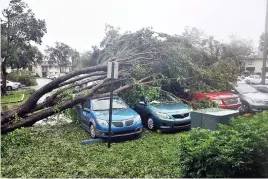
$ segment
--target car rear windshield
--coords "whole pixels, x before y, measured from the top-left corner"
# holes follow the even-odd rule
[[[110,103],[110,99],[108,98],[106,99],[100,99],[92,100],[92,107],[94,111],[98,111],[109,110]],[[125,109],[129,107],[120,99],[113,99],[113,109]]]
[[[239,84],[237,87],[237,88],[240,92],[244,94],[249,93],[258,93],[258,90],[257,90],[251,86],[246,84]]]

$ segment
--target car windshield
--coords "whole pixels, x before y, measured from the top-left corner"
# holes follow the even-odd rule
[[[175,99],[177,98],[167,95],[160,95],[160,96],[150,102],[150,104],[154,105],[165,104],[170,104],[178,103],[182,102]]]
[[[251,93],[256,93],[260,92],[251,86],[246,84],[240,84],[235,88],[238,88],[236,89],[242,93],[242,94]]]
[[[109,110],[110,103],[110,99],[108,98],[106,99],[100,99],[92,100],[92,109],[95,111],[100,111]],[[120,99],[116,99],[118,98],[114,99],[113,100],[113,109],[125,109],[129,107]]]

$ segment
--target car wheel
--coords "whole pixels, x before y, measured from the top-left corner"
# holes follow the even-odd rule
[[[55,78],[55,77],[51,79],[53,80],[57,79]]]
[[[95,139],[96,137],[96,129],[94,125],[92,124],[91,123],[89,130],[89,134],[92,139]]]
[[[153,117],[151,116],[147,119],[146,126],[149,130],[154,131],[156,129],[155,125],[155,121]]]
[[[250,81],[248,80],[245,81],[247,82],[245,83],[250,84]]]
[[[242,109],[239,109],[243,111],[242,113],[250,113],[251,112],[249,104],[246,102],[242,102],[242,107],[241,105]]]
[[[12,89],[12,87],[11,86],[7,86],[7,91],[11,91]]]

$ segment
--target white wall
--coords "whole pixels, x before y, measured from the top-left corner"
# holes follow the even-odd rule
[[[34,66],[32,67],[32,71],[34,74],[38,74],[41,78],[42,76],[42,69],[40,65],[36,66]]]
[[[262,72],[262,64],[263,60],[260,58],[256,59],[248,60],[245,65],[245,68],[250,67],[255,67],[255,69],[254,73],[261,72]],[[268,66],[268,61],[267,64]]]
[[[49,67],[48,70],[48,74],[46,75],[59,75],[60,74],[60,70],[59,67],[58,67],[52,66],[54,67]]]

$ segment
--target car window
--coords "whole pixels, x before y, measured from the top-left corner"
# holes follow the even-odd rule
[[[256,87],[257,90],[264,93],[268,93],[268,88],[266,87],[258,86],[260,87]]]
[[[246,84],[240,84],[236,86],[236,90],[243,94],[250,93],[258,93],[259,91],[251,86]]]
[[[90,100],[85,101],[82,105],[83,109],[85,109],[89,111],[90,109]]]
[[[95,111],[102,111],[109,110],[110,104],[110,99],[108,98],[104,98],[106,99],[100,99],[92,100],[92,109]],[[113,109],[124,109],[128,108],[128,107],[124,101],[118,98],[117,99],[113,99]]]

